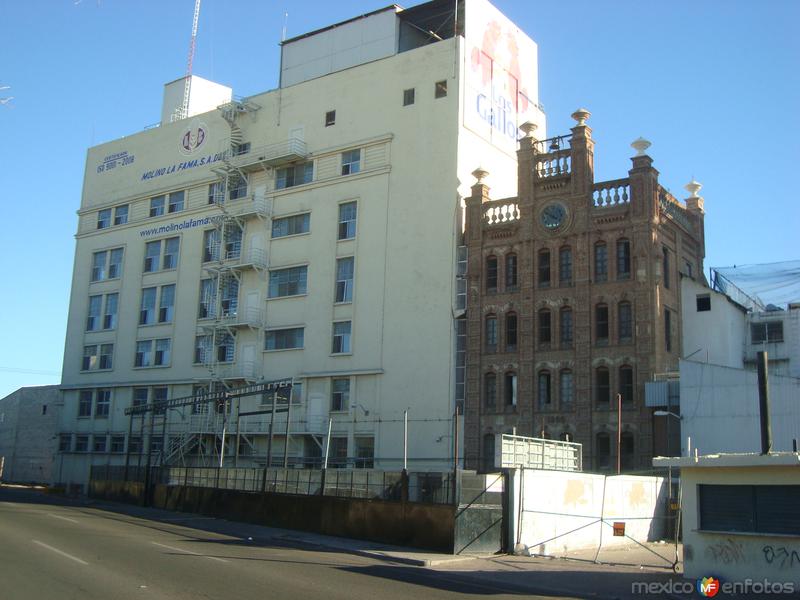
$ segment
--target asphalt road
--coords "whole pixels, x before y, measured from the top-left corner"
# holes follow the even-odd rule
[[[277,539],[248,539],[253,526],[188,515],[121,505],[89,504],[74,502],[23,489],[0,487],[0,600],[114,600],[118,599],[155,600],[211,599],[252,600],[284,599],[367,600],[415,600],[489,597],[498,599],[534,596],[488,581],[477,581],[429,569],[394,564],[355,555],[294,546]]]

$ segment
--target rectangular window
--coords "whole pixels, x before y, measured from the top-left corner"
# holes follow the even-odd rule
[[[205,364],[211,361],[212,356],[211,352],[212,342],[212,335],[201,335],[195,337],[195,345],[194,364]]]
[[[269,279],[269,297],[273,298],[293,296],[306,294],[307,290],[307,266],[270,270]]]
[[[128,451],[131,455],[138,454],[142,453],[142,440],[141,436],[130,436],[128,446]]]
[[[607,280],[608,276],[608,265],[607,248],[605,244],[596,244],[594,250],[595,282],[603,282]]]
[[[302,349],[304,344],[304,327],[298,327],[296,328],[291,328],[271,330],[266,331],[265,338],[265,349],[269,351],[274,350]]]
[[[168,323],[172,322],[174,313],[175,293],[175,285],[173,284],[161,286],[158,320],[159,323]]]
[[[154,366],[166,366],[170,364],[171,338],[169,338],[155,340]]]
[[[157,287],[149,287],[142,290],[139,321],[139,325],[149,325],[155,323],[155,312]]]
[[[356,228],[357,206],[356,202],[347,202],[349,203],[340,204],[339,207],[338,240],[353,239],[356,234]]]
[[[517,261],[517,254],[508,254],[506,257],[505,266],[506,290],[509,291],[515,290],[518,284]]]
[[[112,209],[103,209],[98,212],[97,225],[97,229],[101,229],[108,228],[111,224],[112,213]]]
[[[309,232],[310,228],[310,213],[303,213],[303,214],[273,219],[272,224],[272,238],[277,238],[305,233]]]
[[[541,372],[538,376],[538,398],[540,407],[549,408],[552,402],[551,391],[551,377],[549,372]]]
[[[497,392],[496,375],[492,373],[484,375],[484,401],[487,409],[493,410],[496,404]]]
[[[666,289],[670,289],[670,262],[669,251],[667,247],[662,247],[663,255],[662,263],[663,279],[663,284]]]
[[[621,396],[622,403],[628,405],[632,405],[634,401],[634,390],[633,369],[629,367],[621,367],[619,370],[619,392]]]
[[[668,353],[672,351],[672,339],[671,316],[671,311],[665,307],[664,312],[664,325],[665,345],[665,349]]]
[[[243,198],[247,196],[248,182],[246,177],[237,173],[235,173],[229,177],[229,199],[232,200]]]
[[[336,112],[337,111],[333,110],[331,111],[327,111],[325,115],[325,126],[328,127],[334,125],[336,120]]]
[[[332,468],[343,468],[347,466],[347,457],[348,437],[331,437],[330,442],[330,448],[328,460],[328,466]]]
[[[112,293],[105,296],[105,308],[103,316],[103,323],[102,328],[105,330],[115,329],[117,324],[117,320],[119,296],[118,293]]]
[[[152,340],[145,340],[141,341],[138,341],[136,345],[135,362],[135,367],[148,367],[152,365]]]
[[[82,364],[82,371],[94,370],[98,368],[98,345],[88,345],[84,346]]]
[[[617,279],[629,279],[631,274],[630,242],[627,240],[617,240]]]
[[[162,403],[159,407],[154,409],[155,414],[164,414],[166,409],[163,405],[168,399],[168,388],[165,386],[160,386],[152,388],[153,403],[156,404]]]
[[[351,321],[343,321],[333,323],[333,336],[332,353],[351,353]]]
[[[96,453],[105,453],[106,451],[107,436],[100,434],[94,434],[93,437],[93,446],[92,451]]]
[[[220,233],[218,229],[213,229],[204,231],[203,252],[203,262],[215,261],[219,260],[220,240]]]
[[[565,308],[560,310],[560,341],[562,346],[571,346],[573,342],[574,329],[573,326],[573,315],[572,310],[568,308]]]
[[[100,344],[99,365],[98,369],[113,369],[113,352],[114,344]]]
[[[497,340],[498,336],[497,331],[497,318],[494,316],[487,316],[485,320],[485,346],[486,352],[497,352]]]
[[[563,410],[567,410],[571,409],[574,399],[574,383],[572,371],[567,370],[563,370],[560,374],[559,392],[560,398],[560,408]]]
[[[145,406],[148,402],[148,388],[144,387],[142,388],[134,388],[133,393],[133,397],[132,406],[135,407]]]
[[[147,242],[145,247],[144,272],[153,272],[158,270],[160,261],[161,241],[157,241]]]
[[[227,260],[240,258],[242,245],[243,231],[242,226],[238,223],[233,222],[227,224],[224,228],[224,251],[223,258]]]
[[[164,195],[161,195],[156,197],[151,198],[150,203],[149,216],[152,217],[162,216],[164,214],[165,206],[165,201],[166,199]]]
[[[76,435],[75,452],[89,452],[89,435]]]
[[[608,306],[603,304],[595,306],[595,326],[596,342],[601,343],[607,343],[609,336],[609,323]]]
[[[561,248],[559,251],[559,280],[561,285],[570,285],[572,281],[572,253],[570,248]]]
[[[447,96],[447,80],[442,80],[435,83],[435,98],[442,98]]]
[[[711,310],[711,298],[709,294],[702,294],[696,296],[696,308],[697,312],[703,312]]]
[[[415,89],[413,88],[403,90],[403,106],[407,106],[415,104]]]
[[[168,213],[173,213],[183,211],[184,207],[184,201],[185,191],[177,191],[169,194],[168,205]]]
[[[368,437],[354,437],[356,452],[355,468],[370,469],[374,468],[374,437],[370,436]]]
[[[217,337],[215,349],[217,356],[217,361],[223,363],[228,363],[233,362],[235,355],[235,339],[229,334],[225,334]]]
[[[225,194],[225,183],[221,181],[210,183],[208,191],[208,204],[224,204]]]
[[[618,336],[620,341],[628,341],[632,339],[633,335],[633,328],[632,307],[630,303],[626,302],[621,302],[618,306]]]
[[[783,322],[776,320],[755,323],[751,323],[750,327],[751,335],[751,340],[752,344],[784,342],[783,329]]]
[[[610,401],[610,379],[609,370],[606,368],[598,368],[595,372],[595,383],[596,401],[601,408],[608,408]]]
[[[89,302],[86,326],[86,331],[94,331],[100,329],[100,318],[102,303],[102,295],[98,295],[94,296],[89,296]]]
[[[517,377],[515,373],[506,373],[504,379],[504,393],[506,406],[517,406]]]
[[[220,316],[227,317],[236,316],[238,312],[238,300],[239,282],[235,279],[231,278],[223,281],[220,292]]]
[[[112,435],[110,445],[110,453],[120,454],[125,452],[125,435]]]
[[[78,413],[78,417],[88,417],[92,415],[93,395],[92,390],[80,390],[79,394]]]
[[[336,275],[335,302],[338,303],[352,302],[353,292],[354,264],[354,257],[337,258],[336,265]]]
[[[796,509],[800,501],[800,485],[718,485],[700,484],[698,488],[700,530],[791,535],[800,535],[800,517]]]
[[[551,326],[551,314],[549,310],[543,310],[539,312],[538,323],[539,334],[538,338],[540,344],[545,345],[550,344],[552,339]]]
[[[506,351],[513,352],[517,350],[518,331],[517,316],[516,314],[508,314],[506,317],[506,336],[505,334]]]
[[[92,257],[91,282],[117,278],[121,275],[121,268],[123,253],[123,248],[116,248],[116,249],[101,251],[93,253]]]
[[[313,162],[309,161],[277,169],[276,174],[275,189],[284,189],[304,184],[309,183],[313,180]]]
[[[355,149],[357,150],[346,151],[342,153],[341,175],[346,175],[358,173],[360,171],[361,153],[361,149]]]
[[[94,417],[105,418],[109,416],[110,409],[111,391],[107,389],[100,389],[96,390]]]
[[[550,254],[549,250],[541,250],[538,255],[538,281],[539,287],[549,287],[551,279],[550,270]]]
[[[67,434],[61,433],[63,434],[59,434],[59,452],[70,452],[72,449],[72,434],[66,433]]]
[[[234,156],[240,156],[249,153],[251,146],[250,142],[237,143],[233,148],[232,152]]]
[[[169,238],[164,241],[163,263],[162,268],[165,269],[173,269],[177,267],[179,252],[179,247],[180,241],[178,237],[172,237],[174,238]]]
[[[129,210],[129,205],[125,204],[114,208],[114,225],[120,225],[127,224],[128,220]]]
[[[200,283],[200,294],[198,314],[198,318],[202,319],[207,318],[214,318],[216,313],[215,304],[217,279],[202,279]]]
[[[332,381],[331,408],[331,412],[340,412],[349,410],[350,386],[350,378],[334,378]]]

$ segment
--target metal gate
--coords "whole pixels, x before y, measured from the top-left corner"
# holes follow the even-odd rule
[[[505,518],[507,512],[506,477],[503,472],[477,475],[474,471],[458,471],[458,501],[455,519],[454,554],[469,553],[478,553],[483,554],[504,552],[507,548]]]

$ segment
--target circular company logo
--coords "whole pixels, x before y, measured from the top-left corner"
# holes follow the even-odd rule
[[[720,579],[712,577],[705,577],[697,580],[697,590],[703,597],[715,597],[720,590]]]
[[[192,121],[181,134],[180,143],[180,149],[181,153],[188,155],[192,154],[204,144],[207,134],[207,125],[202,122]]]

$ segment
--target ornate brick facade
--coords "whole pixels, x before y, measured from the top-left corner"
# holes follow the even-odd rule
[[[594,144],[585,111],[576,111],[571,135],[537,141],[530,126],[518,149],[518,198],[491,200],[480,169],[475,172],[478,181],[466,203],[465,244],[468,248],[467,333],[467,395],[465,409],[465,460],[467,468],[483,468],[494,460],[494,434],[515,432],[520,435],[566,439],[583,444],[585,469],[616,469],[618,401],[621,394],[621,458],[624,471],[649,470],[654,447],[652,410],[644,406],[644,383],[658,374],[677,370],[680,351],[680,276],[703,276],[704,218],[701,201],[679,202],[660,186],[644,139],[633,143],[638,152],[627,178],[595,183],[593,168]]]

